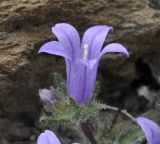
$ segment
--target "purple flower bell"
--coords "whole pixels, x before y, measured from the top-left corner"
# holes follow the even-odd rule
[[[136,119],[138,120],[137,121],[140,126],[145,134],[147,140],[147,144],[160,144],[160,128],[157,124],[150,120],[146,118],[140,117]]]
[[[94,26],[86,30],[82,39],[82,41],[80,41],[80,37],[77,31],[72,25],[64,23],[59,23],[61,24],[57,24],[52,28],[52,32],[55,34],[58,39],[58,41],[51,41],[45,44],[40,48],[39,53],[43,52],[64,57],[66,62],[67,74],[67,92],[69,97],[73,98],[75,102],[79,105],[82,105],[87,103],[91,97],[94,89],[95,87],[96,78],[98,65],[100,58],[106,53],[114,52],[117,53],[122,53],[128,56],[129,56],[128,52],[121,44],[115,43],[110,44],[106,46],[102,49],[103,44],[108,33],[113,28],[105,25]]]
[[[57,137],[53,132],[49,130],[45,130],[45,132],[40,134],[37,140],[37,144],[61,144],[61,143]],[[80,144],[78,143],[71,143],[74,144]]]
[[[57,137],[53,132],[49,130],[45,130],[45,132],[40,134],[39,138],[38,136],[37,144],[61,144],[61,143]]]

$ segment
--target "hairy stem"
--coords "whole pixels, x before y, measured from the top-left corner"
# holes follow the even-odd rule
[[[91,123],[87,120],[86,122],[82,122],[81,125],[81,127],[86,137],[90,140],[91,144],[98,144],[98,143],[95,138],[92,132],[91,127]]]
[[[128,113],[126,109],[121,110],[121,109],[118,108],[113,106],[106,105],[106,109],[112,110],[115,111],[119,111],[124,115],[131,119],[131,120],[137,124],[137,122],[135,118],[130,114]]]

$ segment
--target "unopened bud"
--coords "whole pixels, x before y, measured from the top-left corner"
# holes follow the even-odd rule
[[[55,93],[51,90],[47,89],[39,89],[39,94],[40,98],[44,103],[48,105],[48,104],[52,104],[56,101],[56,97]]]

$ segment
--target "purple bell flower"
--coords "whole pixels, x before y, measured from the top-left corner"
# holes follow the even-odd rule
[[[57,137],[53,132],[49,130],[45,130],[45,132],[40,134],[37,140],[37,144],[61,144],[61,143]],[[74,144],[80,144],[78,143],[71,143]]]
[[[150,120],[146,118],[140,117],[136,119],[138,120],[137,121],[140,126],[145,134],[147,140],[147,144],[160,144],[160,128],[157,124]]]
[[[41,100],[47,105],[54,104],[52,103],[56,102],[57,99],[54,92],[51,90],[44,88],[46,89],[39,89],[39,95]]]
[[[45,44],[40,48],[39,53],[43,52],[64,57],[66,62],[67,74],[67,92],[69,97],[73,98],[75,102],[79,105],[82,105],[88,102],[92,95],[93,91],[95,87],[96,78],[98,65],[100,58],[106,53],[114,52],[117,53],[122,53],[128,56],[129,56],[128,52],[121,44],[115,43],[110,44],[106,46],[101,50],[106,37],[109,31],[113,28],[105,25],[94,26],[86,30],[83,37],[81,42],[79,35],[77,31],[72,25],[64,23],[59,23],[61,24],[56,24],[52,29],[52,31],[56,36],[58,39],[58,41],[51,41]]]
[[[53,132],[49,130],[45,130],[45,132],[40,134],[40,135],[37,140],[37,144],[61,144],[61,143],[57,137]]]

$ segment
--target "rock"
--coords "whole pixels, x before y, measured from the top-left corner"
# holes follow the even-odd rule
[[[11,139],[14,140],[25,140],[29,139],[29,138],[31,134],[31,128],[28,127],[23,124],[24,123],[19,122],[16,122],[12,123],[12,124],[9,129],[9,134]]]
[[[156,9],[160,9],[160,1],[158,0],[149,0],[149,6],[152,8]]]
[[[8,132],[10,124],[9,120],[6,118],[0,118],[0,138],[4,138],[8,136]]]
[[[152,53],[146,57],[144,58],[144,62],[148,64],[151,70],[153,75],[158,82],[159,84],[160,82],[160,71],[159,67],[160,63],[160,53],[156,52],[158,53]]]
[[[9,142],[5,139],[0,139],[0,143],[3,144],[9,144]]]

